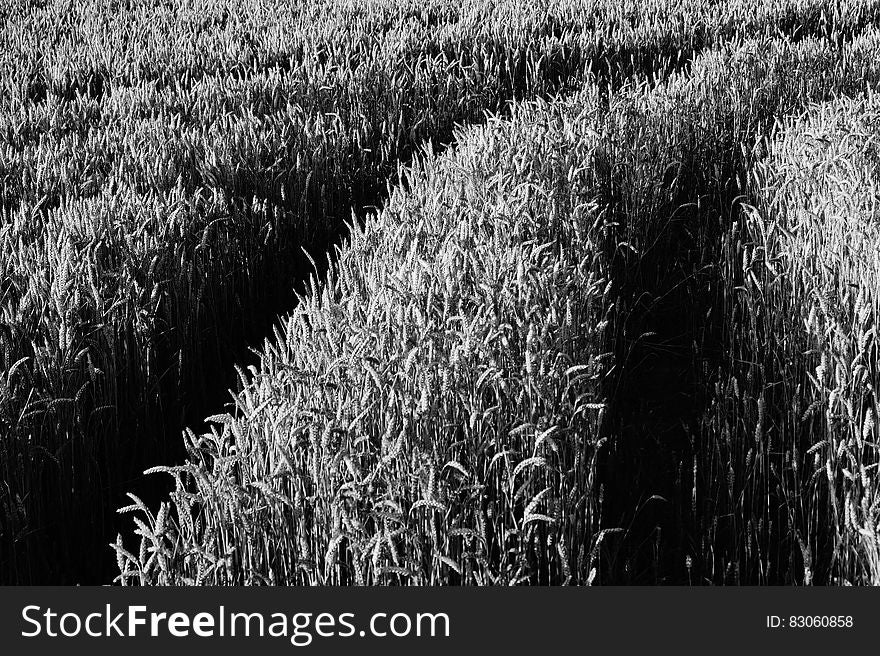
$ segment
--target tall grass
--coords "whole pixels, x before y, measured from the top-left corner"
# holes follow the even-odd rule
[[[486,110],[501,111],[508,100],[571,92],[593,73],[616,89],[629,75],[663,77],[702,48],[755,32],[821,37],[836,48],[878,17],[878,5],[868,0],[716,3],[704,1],[625,3],[591,0],[564,3],[405,1],[281,3],[271,0],[240,3],[223,0],[34,2],[11,4],[0,37],[0,242],[0,353],[5,373],[0,394],[0,456],[4,465],[0,499],[0,565],[10,580],[57,580],[94,556],[95,538],[108,526],[107,510],[146,464],[182,458],[176,439],[166,438],[210,405],[228,383],[229,353],[241,353],[275,314],[295,303],[294,283],[310,265],[300,247],[320,252],[343,232],[351,211],[378,202],[385,179],[426,139],[449,140],[455,123],[481,121]]]
[[[581,54],[598,65],[615,67],[631,56],[653,67],[658,61],[652,52],[661,49],[667,54],[686,53],[743,33],[778,32],[799,36],[821,33],[844,38],[856,28],[878,19],[878,8],[873,0],[800,0],[716,2],[712,0],[569,0],[563,3],[506,0],[502,2],[437,0],[311,0],[302,4],[272,0],[172,0],[164,3],[147,0],[89,0],[79,3],[68,0],[14,0],[4,4],[6,29],[0,30],[0,76],[5,90],[0,106],[39,102],[51,95],[72,98],[77,92],[100,98],[117,88],[152,81],[163,87],[216,75],[248,76],[256,70],[279,67],[292,71],[315,66],[316,60],[345,69],[370,60],[369,53],[376,43],[392,38],[405,62],[407,51],[429,38],[432,54],[467,63],[491,76],[492,63],[506,63],[506,84],[516,86],[530,65],[572,68],[570,56]],[[556,47],[541,63],[525,43],[511,51],[504,45],[514,34],[532,34],[534,42]],[[460,47],[461,34],[468,34],[475,49]],[[620,53],[603,62],[606,53]]]
[[[216,429],[199,437],[188,431],[190,462],[166,469],[177,481],[176,491],[154,517],[136,498],[133,506],[142,538],[139,558],[117,545],[123,581],[178,583],[359,583],[443,584],[582,583],[595,576],[596,500],[592,492],[594,462],[599,448],[600,380],[606,365],[601,349],[608,284],[597,247],[604,219],[590,196],[590,159],[597,137],[589,128],[600,107],[596,89],[581,96],[576,113],[542,104],[519,106],[509,122],[496,120],[458,136],[461,145],[446,156],[425,155],[405,173],[407,191],[396,189],[382,211],[354,229],[322,283],[316,281],[262,352],[260,366],[247,375],[235,416],[216,417]]]
[[[702,426],[705,406],[711,404],[717,369],[728,361],[726,334],[740,329],[742,319],[724,301],[741,280],[725,264],[742,257],[730,227],[738,224],[742,201],[749,202],[748,174],[776,120],[815,102],[841,95],[857,95],[877,86],[876,30],[840,48],[824,39],[795,42],[761,40],[727,46],[696,60],[690,72],[672,75],[649,93],[623,97],[609,110],[607,196],[617,232],[613,244],[618,246],[612,277],[621,286],[615,314],[616,381],[607,416],[617,424],[608,433],[616,435],[607,477],[607,522],[622,525],[628,532],[607,545],[616,570],[613,580],[651,582],[709,580],[717,582],[783,582],[788,570],[775,561],[772,573],[766,566],[767,551],[787,538],[765,519],[763,551],[720,555],[716,542],[725,540],[725,531],[740,531],[742,490],[754,484],[749,467],[757,456],[746,445],[737,459],[718,469],[718,443],[730,439],[727,430],[717,424]],[[753,501],[766,509],[767,497],[756,496]]]
[[[117,543],[122,580],[152,583],[577,583],[624,580],[641,555],[631,523],[655,486],[667,483],[679,514],[677,555],[697,577],[716,573],[693,546],[722,509],[701,485],[713,453],[698,454],[703,442],[661,444],[669,453],[658,460],[631,457],[650,437],[629,433],[633,413],[624,395],[643,371],[628,358],[627,330],[659,323],[671,309],[641,306],[642,297],[710,282],[709,304],[723,288],[719,265],[731,244],[723,239],[738,215],[738,177],[752,162],[747,148],[781,116],[814,99],[859,92],[878,80],[873,51],[875,32],[842,49],[826,41],[753,41],[705,54],[692,69],[651,89],[637,85],[603,98],[597,111],[595,89],[557,104],[521,107],[511,119],[459,136],[456,151],[421,162],[386,207],[343,247],[324,284],[315,284],[262,352],[261,365],[245,374],[236,412],[211,418],[216,428],[200,437],[188,431],[189,461],[180,467],[156,468],[174,476],[177,490],[155,515],[135,499],[140,547],[138,556]],[[706,307],[693,300],[675,309],[691,323],[688,336],[711,348],[721,337],[702,315]],[[646,473],[669,463],[679,466],[694,457],[693,477],[651,478]],[[588,266],[579,284],[557,259],[536,260],[524,247]],[[592,302],[590,320],[568,326],[569,303],[574,312]],[[573,372],[591,373],[579,397],[568,390]],[[605,409],[609,412],[585,425],[571,424],[587,409]],[[472,552],[449,538],[472,533],[477,541]],[[636,490],[628,497],[608,472]],[[623,546],[601,547],[623,533]],[[473,481],[483,497],[464,494]],[[525,328],[540,316],[551,325]],[[545,381],[532,388],[530,369]],[[532,468],[538,480],[519,481]],[[615,348],[614,369],[604,346]],[[581,461],[558,461],[580,451]],[[685,418],[699,421],[699,405]]]
[[[18,58],[10,75],[0,160],[4,269],[2,354],[10,373],[4,390],[2,447],[6,466],[2,524],[4,562],[11,577],[58,576],[89,560],[93,538],[105,528],[102,510],[146,464],[180,457],[177,439],[163,447],[163,435],[175,432],[218,395],[213,384],[231,364],[228,353],[239,353],[269,325],[270,316],[294,303],[293,282],[309,265],[299,248],[320,249],[336,237],[353,208],[374,202],[396,162],[426,137],[449,138],[454,122],[479,120],[514,91],[531,95],[557,90],[584,72],[582,64],[556,70],[570,55],[582,63],[576,30],[553,33],[559,20],[555,12],[487,13],[475,5],[464,23],[446,5],[429,21],[376,2],[365,9],[352,3],[315,4],[291,13],[287,3],[255,3],[233,12],[229,3],[211,5],[226,17],[189,32],[204,6],[139,3],[69,15],[58,2],[7,26],[3,38],[19,45],[44,67],[34,73]],[[270,39],[245,50],[250,58],[240,62],[241,39]],[[61,44],[33,44],[47,33],[61,39]],[[54,559],[51,543],[63,541],[68,547]],[[204,50],[217,60],[203,61],[193,55]]]
[[[0,558],[10,580],[56,579],[89,561],[113,498],[148,464],[181,457],[177,440],[165,438],[202,414],[228,384],[229,353],[239,353],[269,325],[272,315],[294,303],[293,282],[308,268],[299,247],[319,251],[336,238],[352,209],[377,202],[385,178],[426,138],[449,139],[455,122],[481,121],[486,109],[499,110],[507,99],[549,94],[577,86],[590,70],[613,76],[661,71],[686,61],[693,49],[748,30],[800,30],[796,16],[811,30],[844,35],[877,17],[873,4],[853,0],[842,13],[836,3],[660,3],[643,6],[591,1],[561,4],[413,2],[232,3],[220,0],[161,3],[96,0],[82,5],[60,1],[16,4],[1,32],[0,199],[4,277],[0,347],[7,373],[0,406],[5,484],[0,491]],[[56,555],[52,542],[68,546]]]
[[[717,409],[711,430],[722,435],[715,465],[742,468],[736,477],[740,498],[729,502],[742,523],[726,534],[727,541],[710,536],[717,553],[731,559],[750,547],[757,552],[756,562],[766,568],[775,563],[795,582],[851,584],[880,582],[878,563],[878,528],[876,408],[877,355],[875,337],[877,276],[878,100],[873,92],[864,97],[838,99],[817,106],[780,124],[766,156],[755,167],[750,181],[754,202],[740,224],[737,237],[742,244],[741,256],[730,264],[741,283],[731,301],[739,321],[727,337],[731,355],[728,377],[719,381]],[[777,532],[778,565],[766,553],[771,529]],[[876,39],[862,45],[876,50]]]

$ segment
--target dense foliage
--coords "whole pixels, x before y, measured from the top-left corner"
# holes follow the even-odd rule
[[[880,18],[877,2],[812,0],[492,2],[205,0],[14,0],[0,10],[0,578],[11,583],[104,578],[101,551],[118,525],[111,516],[125,489],[150,492],[138,475],[146,466],[183,460],[172,501],[154,517],[140,501],[142,553],[117,548],[121,568],[143,582],[577,582],[627,579],[639,530],[620,531],[646,499],[626,495],[655,485],[634,468],[632,489],[620,494],[611,474],[639,461],[628,436],[636,425],[634,356],[642,333],[671,331],[663,311],[641,305],[647,295],[682,300],[669,291],[726,261],[732,247],[715,223],[732,222],[734,195],[751,193],[740,180],[757,158],[742,154],[773,122],[815,100],[861,93],[873,81],[872,36],[857,37]],[[290,311],[249,371],[240,370],[234,411],[207,429],[195,425],[222,405],[251,344],[271,333],[274,317]],[[727,578],[719,561],[701,572],[709,580],[768,580],[763,575]],[[449,154],[417,155],[427,141],[461,143]],[[324,280],[325,252],[345,234],[354,228]],[[713,295],[699,295],[683,318],[705,313]],[[483,122],[488,111],[497,115],[486,127],[454,132],[455,124]],[[667,545],[682,563],[705,554]],[[682,231],[682,215],[713,228]],[[666,451],[678,465],[684,451],[673,444]],[[725,562],[747,561],[734,545]],[[707,403],[703,425],[719,426]],[[319,280],[301,286],[315,262]],[[694,516],[681,533],[701,531]]]

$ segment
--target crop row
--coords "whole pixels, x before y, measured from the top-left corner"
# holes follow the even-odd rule
[[[786,533],[781,555],[799,569],[801,580],[880,584],[880,498],[877,493],[880,452],[877,424],[878,352],[876,342],[880,264],[878,257],[877,202],[880,197],[880,142],[877,95],[870,94],[819,104],[781,124],[766,157],[755,170],[750,184],[756,201],[737,231],[742,253],[728,263],[731,279],[739,282],[738,290],[729,292],[729,313],[736,318],[724,339],[731,358],[719,384],[715,403],[707,413],[707,430],[717,436],[716,458],[707,476],[724,479],[724,470],[737,471],[730,493],[716,488],[720,513],[735,503],[740,530],[715,536],[716,549],[736,559],[753,543],[768,544],[774,530]],[[767,553],[754,559],[755,566],[766,570],[775,558]]]
[[[100,97],[118,87],[154,81],[163,86],[215,74],[248,75],[253,71],[276,67],[303,72],[326,66],[347,69],[369,61],[378,43],[396,43],[396,57],[405,61],[411,48],[422,49],[426,33],[432,54],[491,70],[492,57],[508,58],[510,79],[520,74],[530,62],[528,43],[511,55],[505,45],[513,34],[530,33],[534,43],[555,44],[558,53],[570,52],[574,44],[600,64],[605,52],[616,50],[632,55],[648,55],[660,45],[669,54],[692,51],[737,34],[769,31],[803,36],[820,31],[843,39],[855,27],[877,19],[878,8],[869,0],[805,0],[716,2],[712,0],[625,0],[573,0],[563,3],[510,0],[503,2],[432,0],[423,3],[412,0],[313,0],[307,3],[285,3],[274,0],[168,0],[90,0],[80,3],[69,0],[40,1],[16,0],[10,6],[0,38],[4,57],[0,62],[5,89],[4,106],[39,101],[52,94],[71,99],[78,92]],[[481,46],[478,55],[460,47],[463,34]]]
[[[227,353],[242,351],[278,312],[294,304],[293,283],[309,265],[299,247],[322,250],[342,229],[352,210],[376,202],[387,177],[426,138],[448,139],[454,123],[477,121],[510,98],[540,96],[576,87],[590,72],[649,73],[685,62],[695,48],[754,30],[847,39],[877,18],[875,3],[801,1],[770,6],[758,2],[608,3],[467,3],[333,2],[298,4],[271,2],[126,2],[98,0],[80,6],[70,2],[21,3],[0,32],[4,98],[0,106],[0,352],[5,378],[0,393],[0,444],[6,484],[0,493],[0,561],[22,578],[70,570],[95,548],[88,537],[103,532],[107,502],[145,464],[175,453],[176,439],[167,439],[226,388]],[[41,550],[53,541],[56,529],[69,547],[57,560]]]
[[[427,154],[405,176],[407,184],[340,249],[324,283],[314,281],[297,308],[263,347],[260,366],[241,373],[245,385],[233,413],[211,417],[215,428],[201,436],[188,431],[188,464],[155,469],[173,475],[176,490],[155,514],[135,499],[140,550],[129,551],[121,537],[116,548],[123,581],[150,583],[584,583],[616,576],[606,545],[624,529],[607,506],[620,507],[612,495],[620,490],[596,464],[604,460],[618,468],[613,475],[631,485],[657,462],[621,462],[614,453],[629,450],[612,414],[619,411],[617,396],[636,371],[617,349],[651,272],[684,278],[727,255],[724,235],[738,215],[722,188],[759,157],[744,146],[769,133],[776,119],[809,103],[875,87],[880,77],[874,56],[880,35],[872,30],[841,50],[823,39],[791,43],[766,39],[728,46],[697,58],[690,73],[675,74],[653,89],[633,84],[603,99],[593,85],[569,99],[515,108],[511,118],[459,134],[457,149],[439,156]],[[719,520],[713,498],[701,482],[712,455],[710,446],[677,491],[690,509],[691,549],[680,565],[706,579],[723,581],[729,562],[695,546]],[[699,249],[672,248],[684,235],[697,235]],[[650,259],[651,249],[684,260]],[[678,214],[684,205],[696,208],[682,220]],[[699,436],[699,449],[718,436]],[[692,317],[701,307],[679,308]]]

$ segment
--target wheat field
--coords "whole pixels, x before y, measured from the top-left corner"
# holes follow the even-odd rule
[[[496,1],[281,0],[13,0],[0,12],[0,583],[114,583],[146,585],[321,585],[880,584],[876,318],[880,4],[867,0]]]

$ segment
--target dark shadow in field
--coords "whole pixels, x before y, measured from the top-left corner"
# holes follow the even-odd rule
[[[167,476],[142,476],[144,468],[182,462],[186,457],[180,430],[187,425],[197,433],[206,429],[205,417],[224,411],[240,381],[234,365],[244,367],[258,362],[250,347],[258,347],[283,315],[291,311],[310,274],[322,277],[327,267],[327,253],[347,236],[344,223],[381,204],[399,163],[408,163],[427,137],[443,148],[452,143],[455,123],[469,117],[452,116],[432,134],[415,134],[370,179],[310,181],[293,202],[266,198],[273,203],[305,203],[308,226],[323,226],[279,244],[267,237],[265,251],[244,276],[213,276],[204,289],[198,324],[205,327],[200,335],[181,336],[173,330],[174,318],[164,317],[168,329],[158,335],[155,369],[161,373],[144,406],[142,390],[124,391],[115,415],[124,461],[94,464],[89,470],[104,473],[74,481],[66,492],[76,497],[75,513],[40,524],[10,547],[7,539],[0,540],[0,582],[20,584],[104,584],[118,574],[109,542],[132,531],[131,517],[114,512],[128,503],[125,492],[135,493],[154,509],[170,490]],[[626,539],[613,550],[603,577],[614,583],[682,583],[699,574],[684,567],[689,552],[686,499],[681,493],[691,485],[687,466],[695,420],[704,402],[698,394],[716,361],[720,327],[718,270],[709,265],[714,254],[700,252],[700,244],[711,243],[718,235],[692,234],[692,226],[712,224],[703,215],[696,221],[692,197],[678,197],[666,242],[635,262],[617,260],[627,269],[625,294],[637,299],[615,338],[616,357],[628,367],[615,396],[613,415],[623,438],[604,462],[605,524],[627,527]],[[665,45],[658,49],[607,53],[583,62],[579,54],[561,50],[544,62],[549,96],[571,92],[574,81],[590,72],[600,86],[613,90],[633,76],[660,79],[673,71],[687,68],[696,52],[668,51]],[[514,64],[486,111],[504,114],[509,100],[524,99],[526,66]],[[29,92],[33,103],[44,101],[47,93],[104,95],[109,87],[100,75],[73,82],[70,89],[50,90],[36,82]],[[237,180],[225,191],[245,218],[255,191],[247,180]],[[59,494],[60,482],[52,479],[52,459],[46,458],[44,489],[48,499]],[[179,367],[181,345],[197,344],[200,356]],[[709,206],[727,207],[736,190],[719,190]],[[630,468],[631,462],[652,463],[650,467]],[[730,220],[720,209],[717,224]],[[283,70],[283,60],[265,64]]]
[[[723,283],[718,265],[719,253],[705,245],[720,244],[723,227],[731,222],[738,193],[734,183],[703,196],[696,203],[691,190],[705,188],[705,183],[676,179],[676,189],[665,210],[668,215],[662,237],[653,247],[639,254],[622,253],[616,258],[622,297],[630,299],[611,338],[619,373],[609,394],[608,432],[616,437],[600,462],[599,477],[604,488],[603,527],[624,529],[606,539],[603,582],[607,584],[648,585],[698,583],[701,572],[695,566],[691,505],[693,484],[694,440],[711,394],[710,376],[716,371],[721,359]]]
[[[344,222],[364,218],[367,212],[382,205],[388,188],[398,183],[395,173],[398,163],[407,164],[422,147],[422,140],[402,145],[396,161],[385,165],[384,178],[351,182],[333,181],[309,185],[295,202],[305,202],[308,226],[332,226],[306,235],[298,243],[269,244],[261,261],[249,263],[250,273],[239,288],[229,284],[215,284],[206,290],[199,324],[206,327],[197,340],[201,353],[188,370],[178,367],[178,336],[170,331],[158,350],[157,370],[166,372],[151,395],[150,407],[119,413],[120,434],[126,436],[126,461],[115,468],[112,481],[101,484],[100,490],[91,490],[94,481],[84,482],[77,494],[93,499],[78,522],[93,527],[68,549],[59,566],[32,573],[30,581],[76,583],[107,583],[118,573],[112,552],[107,545],[119,533],[125,535],[131,531],[131,517],[109,511],[131,503],[124,493],[136,493],[153,510],[171,491],[167,475],[142,476],[143,471],[152,466],[184,462],[186,455],[180,430],[188,426],[197,434],[209,429],[204,418],[231,409],[231,391],[241,386],[235,364],[244,369],[259,362],[253,350],[272,334],[279,318],[295,308],[297,293],[303,293],[310,275],[322,279],[328,265],[327,254],[348,235]],[[660,77],[689,63],[693,52],[657,64],[657,57],[627,57],[627,63],[610,67],[604,59],[591,62],[597,82],[612,90],[634,75]],[[578,73],[578,68],[552,58],[547,64],[553,82],[548,97],[571,92],[570,79]],[[36,549],[63,539],[71,531],[68,522],[61,522],[27,541]],[[504,115],[510,98],[522,98],[526,86],[513,80],[487,112]],[[228,190],[245,216],[251,210],[245,199],[254,197],[254,189],[243,179]],[[455,122],[451,119],[437,133],[430,135],[436,154],[453,145]],[[45,560],[57,559],[50,549]]]
[[[627,221],[648,221],[660,226],[641,252],[618,247],[623,237],[609,241],[612,280],[618,285],[618,304],[607,349],[614,352],[615,368],[608,392],[605,434],[610,435],[610,447],[601,451],[598,479],[602,498],[602,528],[616,530],[603,540],[601,582],[608,584],[772,584],[801,583],[805,566],[788,520],[784,491],[774,484],[758,490],[738,490],[730,499],[717,499],[720,490],[727,495],[729,476],[747,477],[745,466],[720,469],[714,451],[728,436],[706,422],[711,412],[719,413],[716,384],[724,385],[733,373],[742,375],[751,363],[735,357],[775,357],[765,354],[725,352],[740,339],[735,331],[754,322],[736,302],[737,289],[743,285],[741,244],[732,243],[742,210],[741,202],[758,203],[749,194],[750,163],[761,156],[757,150],[746,155],[747,143],[722,151],[718,143],[700,160],[678,163],[678,172],[657,183],[661,201],[630,216],[630,202],[612,170],[606,171],[605,199],[618,235],[627,235]],[[833,92],[821,81],[808,91],[816,97],[792,99],[791,106],[769,102],[748,119],[756,140],[784,110],[795,112]],[[828,580],[834,550],[818,548],[810,563],[814,582]],[[832,532],[819,524],[811,538],[820,544],[833,542]],[[790,404],[790,399],[775,399],[772,388],[767,393],[767,406]],[[783,452],[764,454],[781,469]],[[749,516],[751,504],[759,505],[765,516]],[[801,24],[792,43],[810,34]],[[829,41],[832,49],[840,49],[842,41],[837,35]],[[829,34],[816,20],[816,33],[826,38]],[[750,549],[761,550],[760,555],[744,558]],[[716,170],[708,170],[704,160],[714,161]]]

